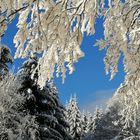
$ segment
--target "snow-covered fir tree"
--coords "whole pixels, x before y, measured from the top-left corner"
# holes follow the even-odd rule
[[[102,109],[96,108],[95,113],[94,111],[94,115],[93,115],[90,113],[87,114],[87,118],[88,120],[86,134],[84,138],[84,140],[91,140],[96,138],[93,138],[93,137],[95,133],[99,133],[100,131],[99,126],[101,119],[103,115]]]
[[[103,109],[97,108],[96,107],[95,113],[93,117],[93,119],[91,115],[90,118],[89,122],[90,122],[89,129],[87,129],[91,132],[97,131],[96,130],[99,123],[103,113],[102,110]],[[92,121],[90,121],[90,120],[91,120]],[[93,126],[92,127],[92,125],[93,125]]]
[[[11,55],[10,49],[4,45],[0,44],[0,80],[2,80],[3,79],[6,74],[7,76],[8,70],[9,72],[8,67],[8,63],[12,63],[13,61],[13,59]]]
[[[87,115],[87,121],[88,119],[87,127],[87,131],[86,129],[87,133],[89,133],[93,132],[94,128],[94,122],[95,124],[94,119],[94,115],[93,115],[89,112]]]
[[[93,115],[89,112],[82,112],[82,123],[83,131],[82,140],[85,140],[86,139],[88,135],[90,135],[92,131],[94,126],[93,125]]]
[[[89,121],[89,117],[88,116],[89,112],[87,112],[83,111],[81,117],[82,115],[82,123],[83,131],[84,135],[83,133],[84,136],[86,134],[88,130],[87,129]]]
[[[78,106],[76,95],[75,95],[73,99],[71,96],[70,100],[69,104],[68,104],[66,109],[67,113],[66,112],[67,122],[68,122],[70,127],[69,127],[68,131],[70,135],[71,135],[74,140],[80,140],[83,134],[83,130],[82,119],[81,113]]]
[[[71,138],[67,132],[66,131],[68,125],[65,120],[64,107],[60,104],[56,87],[52,84],[46,83],[46,86],[42,89],[40,89],[36,82],[38,75],[37,70],[36,73],[32,79],[31,78],[32,69],[33,69],[37,66],[37,62],[38,62],[36,57],[32,58],[30,58],[24,63],[22,67],[19,71],[16,76],[16,79],[17,81],[20,85],[21,86],[19,90],[21,94],[23,94],[27,97],[26,100],[25,109],[28,110],[31,115],[35,116],[37,122],[39,127],[38,132],[39,130],[39,135],[41,140],[53,139],[56,140],[70,140]],[[20,82],[20,83],[18,82],[19,80]]]

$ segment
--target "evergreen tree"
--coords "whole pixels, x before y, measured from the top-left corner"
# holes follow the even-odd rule
[[[69,127],[68,131],[74,140],[80,140],[83,134],[83,129],[82,120],[81,113],[79,109],[76,97],[75,95],[73,99],[71,96],[70,100],[69,105],[67,108],[67,120],[70,126],[70,129]]]
[[[102,110],[98,108],[96,108],[96,110],[93,116],[91,113],[88,113],[87,115],[88,121],[87,125],[86,129],[87,128],[85,137],[82,139],[87,140],[92,140],[95,133],[100,133],[99,124],[100,124],[100,120],[102,116]]]
[[[92,132],[93,132],[94,122],[94,120],[92,115],[89,111],[86,116],[87,120],[86,127],[86,134],[88,134]]]
[[[82,115],[82,119],[83,133],[84,133],[83,136],[87,133],[87,127],[89,122],[87,121],[89,121],[88,114],[89,113],[85,113],[83,110]]]
[[[91,119],[91,124],[89,126],[89,131],[93,131],[93,132],[99,129],[97,127],[99,123],[102,116],[102,110],[98,108],[96,108],[95,114],[92,122],[92,116]]]
[[[90,124],[92,124],[90,128],[92,128],[92,130],[88,132],[86,136],[85,136],[83,140],[95,140],[93,139],[98,140],[112,140],[117,136],[120,132],[120,126],[117,121],[118,116],[115,115],[117,115],[115,111],[116,111],[115,109],[111,108],[109,108],[113,111],[109,111],[109,110],[105,113],[103,114],[101,109],[97,108],[93,117],[93,123]],[[122,139],[118,139],[121,138],[119,137],[116,138],[119,138],[115,140],[120,140]]]
[[[7,74],[9,70],[8,69],[8,63],[12,63],[13,61],[10,51],[11,50],[7,47],[1,44],[0,45],[0,80],[2,80],[6,74]]]
[[[30,114],[34,116],[35,116],[37,122],[39,126],[39,130],[40,138],[42,140],[52,139],[57,140],[67,140],[71,139],[69,135],[67,134],[66,129],[68,126],[68,125],[65,120],[64,107],[60,104],[58,96],[58,93],[54,84],[52,84],[46,83],[46,86],[42,89],[40,89],[40,88],[36,83],[38,77],[38,73],[36,70],[36,75],[35,73],[33,78],[32,75],[32,70],[36,68],[37,64],[37,58],[29,58],[23,65],[21,69],[16,76],[17,82],[20,81],[22,82],[18,84],[22,85],[21,86],[19,90],[21,94],[27,95],[26,96],[26,100],[25,109],[29,110]]]
[[[93,130],[93,118],[90,112],[85,112],[87,113],[83,112],[82,115],[82,125],[83,131],[82,140],[84,140],[87,136],[88,135],[90,134],[91,130]]]

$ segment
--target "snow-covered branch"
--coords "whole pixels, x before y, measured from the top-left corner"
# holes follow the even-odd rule
[[[37,68],[39,72],[39,76],[38,83],[42,88],[45,84],[46,80],[50,80],[53,76],[56,67],[57,77],[60,73],[64,80],[67,69],[69,69],[69,73],[71,73],[75,70],[73,64],[78,61],[78,59],[84,55],[80,48],[80,44],[81,44],[84,32],[86,32],[89,34],[93,34],[95,31],[94,27],[95,19],[98,13],[98,0],[56,0],[58,1],[50,0],[31,0],[33,1],[25,0],[16,0],[13,2],[9,0],[8,3],[1,1],[1,12],[0,16],[1,36],[2,36],[7,28],[7,21],[11,21],[19,13],[19,19],[17,25],[18,31],[14,38],[14,42],[17,49],[15,57],[26,57],[35,53],[41,54],[40,60]]]
[[[140,14],[140,5],[139,1],[135,1],[129,0],[125,2],[123,2],[120,0],[116,1],[110,0],[109,3],[109,8],[108,8],[103,16],[105,16],[104,29],[104,40],[100,40],[96,42],[100,47],[102,49],[107,48],[107,51],[106,56],[104,60],[106,66],[106,70],[107,74],[110,70],[111,74],[111,79],[113,78],[118,71],[118,62],[120,58],[121,54],[123,54],[124,58],[124,66],[125,70],[127,73],[131,72],[131,73],[135,72],[138,68],[139,67],[138,63],[140,62],[140,59],[136,59],[135,55],[138,53],[139,46],[140,42],[139,40],[140,28],[139,29],[140,22],[139,18]]]

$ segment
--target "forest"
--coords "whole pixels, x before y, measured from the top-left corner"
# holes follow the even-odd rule
[[[140,140],[140,55],[140,0],[0,0],[0,140]],[[70,97],[66,105],[62,104],[60,100],[60,94],[55,83],[55,78],[61,77],[64,84],[68,73],[72,74],[77,68],[73,65],[85,56],[81,48],[81,44],[85,36],[89,36],[94,35],[96,31],[95,26],[98,18],[103,18],[103,23],[104,37],[96,41],[94,45],[98,47],[100,51],[105,51],[104,63],[106,74],[110,76],[111,81],[118,72],[118,65],[122,56],[123,60],[122,64],[125,72],[125,78],[108,102],[104,112],[101,107],[97,107],[94,113],[89,112],[88,110],[84,111],[80,109],[76,95]],[[3,42],[3,38],[7,36],[6,31],[10,30],[9,25],[14,22],[17,30],[15,35],[11,37],[15,46],[8,46]],[[24,62],[16,72],[11,71],[11,65],[14,65],[16,59],[22,59]],[[15,50],[14,55],[12,54],[11,50]]]

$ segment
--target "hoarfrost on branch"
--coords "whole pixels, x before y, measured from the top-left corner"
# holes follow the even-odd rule
[[[138,0],[129,0],[125,1],[117,0],[110,0],[109,3],[109,8],[108,8],[102,11],[105,17],[104,28],[104,40],[100,40],[96,43],[100,46],[100,49],[106,48],[107,51],[106,56],[104,60],[106,67],[106,73],[110,72],[111,74],[111,79],[113,78],[118,71],[118,64],[121,54],[123,55],[123,62],[126,75],[124,83],[119,87],[115,94],[119,95],[121,100],[123,101],[123,108],[121,112],[121,114],[125,129],[131,127],[136,127],[136,126],[138,122],[137,115],[139,112],[139,108],[140,104],[139,100],[140,92],[140,38],[139,40],[140,32],[140,1]]]
[[[80,57],[84,56],[84,54],[80,48],[80,44],[81,44],[84,32],[87,32],[88,34],[92,34],[95,32],[94,28],[95,18],[97,17],[98,9],[98,4],[97,0],[16,0],[12,1],[10,0],[6,1],[0,0],[0,28],[1,26],[0,36],[3,36],[8,24],[12,21],[17,14],[19,15],[17,26],[18,30],[14,38],[15,47],[17,48],[15,58],[31,56],[35,54],[33,53],[41,54],[39,61],[38,67],[39,75],[38,83],[42,88],[45,84],[46,80],[50,80],[53,76],[56,67],[56,72],[57,76],[61,75],[64,81],[66,76],[66,72],[68,68],[70,75],[74,70],[73,64],[78,61]]]

